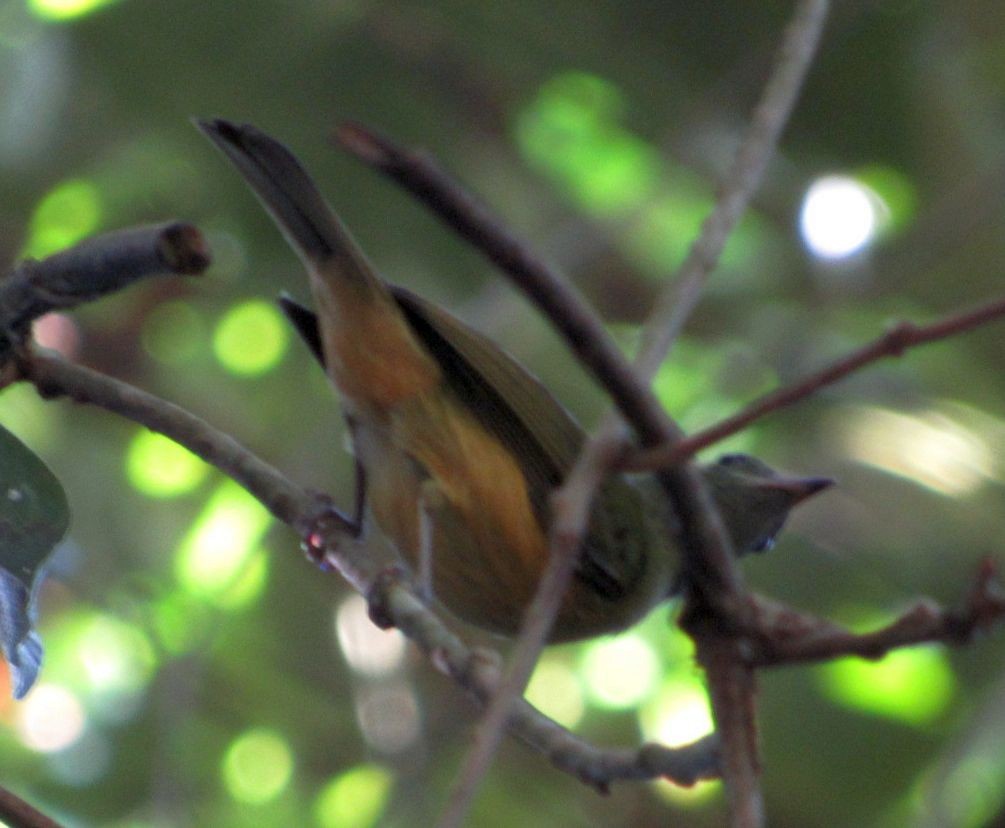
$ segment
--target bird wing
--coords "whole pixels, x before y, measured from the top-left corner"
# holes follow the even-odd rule
[[[437,361],[452,392],[489,432],[502,441],[520,461],[537,519],[542,526],[549,526],[549,496],[570,471],[586,439],[583,430],[549,391],[522,366],[490,340],[439,307],[400,286],[388,286],[417,337]],[[599,594],[614,601],[630,590],[641,576],[645,561],[640,495],[626,480],[611,477],[604,485],[596,501],[577,576]],[[284,311],[317,358],[323,361],[314,313],[285,295],[280,301]]]

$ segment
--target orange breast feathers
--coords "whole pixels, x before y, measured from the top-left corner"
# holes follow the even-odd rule
[[[369,494],[375,519],[413,566],[417,566],[422,542],[419,527],[421,509],[430,528],[433,586],[437,598],[464,617],[466,608],[502,602],[509,606],[498,610],[519,615],[535,589],[547,556],[547,539],[529,498],[526,478],[516,458],[465,409],[443,385],[431,391],[400,402],[391,413],[389,440],[410,462],[411,474],[398,463],[398,473],[392,481],[377,469],[378,480],[370,478]],[[415,492],[422,501],[409,505],[407,491]]]

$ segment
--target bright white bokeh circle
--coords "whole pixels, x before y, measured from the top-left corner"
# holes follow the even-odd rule
[[[827,259],[840,259],[861,251],[875,238],[880,222],[880,202],[874,192],[864,184],[848,176],[830,175],[816,180],[808,189],[804,197],[799,218],[800,231],[804,242],[813,255]]]

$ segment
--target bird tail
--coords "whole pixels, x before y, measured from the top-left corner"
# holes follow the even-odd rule
[[[363,260],[363,255],[317,188],[310,176],[292,153],[283,145],[251,125],[238,125],[222,119],[196,120],[197,126],[236,166],[276,222],[291,245],[309,268],[320,260],[346,255]]]
[[[439,380],[439,368],[420,344],[390,292],[318,190],[306,170],[286,147],[251,125],[237,125],[222,119],[196,120],[197,127],[232,161],[276,222],[309,271],[320,325],[321,343],[325,363],[332,380],[349,398],[383,407],[428,388]]]

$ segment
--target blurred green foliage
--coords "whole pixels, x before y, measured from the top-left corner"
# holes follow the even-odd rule
[[[307,296],[302,269],[239,180],[187,120],[217,115],[253,122],[287,142],[307,163],[381,272],[464,316],[528,364],[587,425],[603,410],[603,398],[550,331],[480,258],[401,193],[329,145],[331,129],[350,117],[430,151],[581,287],[626,342],[698,232],[765,78],[791,4],[594,2],[290,2],[7,0],[0,7],[0,239],[6,261],[49,252],[96,231],[174,217],[195,221],[208,234],[216,259],[204,279],[152,281],[74,312],[71,325],[39,324],[38,338],[206,417],[296,479],[350,504],[353,475],[334,394],[267,304],[283,288]],[[42,400],[18,386],[0,394],[0,421],[40,454],[63,481],[75,518],[40,601],[48,657],[38,686],[22,704],[0,699],[4,783],[67,824],[83,826],[426,826],[438,813],[477,714],[468,699],[412,653],[372,629],[340,580],[305,563],[293,534],[188,455],[99,410]],[[673,358],[656,379],[660,396],[689,429],[699,427],[872,336],[898,316],[924,321],[1000,291],[1005,154],[1001,146],[1005,8],[985,0],[932,3],[837,3],[820,54],[777,158]],[[851,607],[889,616],[920,595],[957,602],[982,556],[1000,553],[1005,503],[1005,338],[999,325],[878,365],[740,435],[728,447],[753,450],[781,468],[837,476],[842,486],[799,511],[774,552],[743,564],[754,587],[788,602],[845,621]],[[767,807],[771,826],[982,825],[1001,818],[1005,791],[1002,634],[960,650],[922,649],[873,666],[850,662],[765,673],[761,693]],[[530,695],[586,737],[611,746],[700,736],[709,719],[692,653],[663,608],[624,637],[549,651]],[[682,791],[663,784],[622,784],[603,799],[516,744],[507,744],[477,804],[473,826],[721,825],[719,786]],[[800,235],[799,212],[807,187],[829,173],[863,184],[877,200],[877,238],[860,253],[840,259],[816,257]]]

